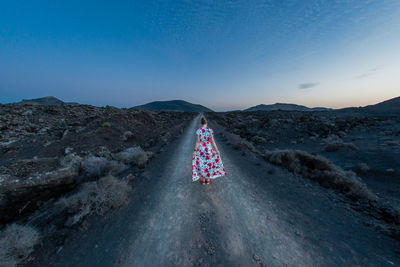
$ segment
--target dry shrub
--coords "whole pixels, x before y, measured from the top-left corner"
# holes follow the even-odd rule
[[[330,134],[329,136],[323,139],[322,140],[323,143],[330,144],[339,143],[343,143],[343,141],[339,136],[334,134]]]
[[[77,170],[79,170],[81,167],[82,158],[78,155],[75,153],[69,153],[59,161],[62,167],[71,167]]]
[[[107,175],[107,174],[116,175],[120,173],[128,168],[129,167],[122,162],[121,162],[113,160],[107,160],[109,159],[102,157],[90,156],[86,158],[81,162],[81,169],[85,176],[92,177],[99,177]]]
[[[370,171],[370,167],[365,163],[359,163],[356,167],[357,170],[362,173],[368,173],[366,172]]]
[[[66,225],[69,226],[73,225],[79,222],[84,218],[92,214],[103,215],[110,210],[121,206],[128,202],[129,196],[131,189],[127,181],[119,180],[113,176],[109,175],[102,178],[97,181],[84,183],[80,188],[78,192],[68,197],[63,197],[56,203],[56,207],[60,210],[66,210],[70,213],[75,214],[67,221]]]
[[[40,237],[38,231],[30,226],[24,225],[20,225],[13,223],[5,228],[1,233],[0,238],[0,266],[16,266],[23,261],[33,252],[33,248],[39,241]]]
[[[117,175],[126,170],[130,167],[128,166],[122,162],[116,161],[117,160],[112,160],[108,162],[107,168],[108,174],[113,175]]]
[[[247,141],[242,140],[242,141],[237,142],[234,146],[235,149],[242,150],[246,150],[255,151],[255,149],[252,143],[251,143]]]
[[[81,168],[85,175],[90,177],[95,176],[101,176],[105,174],[108,169],[108,161],[106,158],[93,156],[89,156],[84,159],[81,164]]]
[[[335,152],[339,150],[358,150],[358,148],[352,143],[337,142],[335,143],[329,144],[325,147],[325,151],[328,152]]]
[[[152,152],[146,152],[139,146],[136,147],[132,147],[125,150],[121,152],[115,154],[114,157],[115,158],[125,163],[125,164],[138,165],[140,166],[145,164],[152,156]]]
[[[328,145],[325,147],[325,151],[328,152],[335,152],[339,150],[358,150],[358,148],[352,143],[346,143],[338,136],[334,134],[331,134],[326,138],[322,140],[322,142]]]
[[[102,127],[111,127],[111,123],[109,122],[104,122],[103,124],[102,122]]]
[[[377,196],[371,192],[363,182],[353,172],[344,170],[327,159],[320,156],[314,156],[304,151],[296,150],[277,150],[275,151],[267,151],[265,154],[265,158],[272,163],[278,165],[282,166],[293,172],[317,181],[323,186],[333,188],[347,194],[349,197],[361,200],[361,199],[374,201],[377,200]]]

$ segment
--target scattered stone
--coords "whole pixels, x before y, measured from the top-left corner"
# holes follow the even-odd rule
[[[108,148],[104,146],[100,146],[96,154],[96,156],[105,158],[109,160],[112,160],[112,155]]]
[[[32,111],[33,110],[28,110],[24,112],[21,114],[24,116],[29,116],[33,114]]]
[[[255,136],[251,138],[251,141],[256,144],[263,144],[267,143],[266,139],[263,137],[257,136]]]
[[[125,142],[127,141],[134,136],[132,132],[130,131],[125,131],[122,136],[122,140]]]
[[[130,174],[125,177],[123,178],[127,181],[130,182],[134,181],[136,177],[132,174]]]
[[[253,259],[256,261],[260,261],[261,259],[257,254],[253,254]]]
[[[68,135],[69,131],[67,128],[63,133],[61,139],[63,139]]]
[[[64,151],[64,154],[67,155],[71,153],[72,153],[73,149],[72,147],[66,147]]]

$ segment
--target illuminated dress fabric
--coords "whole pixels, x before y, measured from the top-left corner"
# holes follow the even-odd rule
[[[196,133],[200,138],[200,143],[195,155],[192,159],[192,181],[197,181],[201,177],[208,179],[213,179],[222,176],[227,175],[221,159],[219,155],[212,149],[211,141],[211,137],[214,135],[213,130],[207,127],[202,127],[197,129]]]

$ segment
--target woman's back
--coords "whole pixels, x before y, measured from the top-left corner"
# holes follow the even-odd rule
[[[216,148],[215,142],[213,138],[214,133],[213,130],[205,125],[204,125],[196,130],[196,132],[198,139],[193,157],[192,166],[192,180],[195,181],[201,177],[203,178],[212,179],[222,176],[226,175],[225,169],[219,156],[219,151],[217,154],[212,147],[213,144]]]
[[[197,128],[196,134],[200,137],[200,141],[203,142],[210,142],[212,137],[214,133],[212,129],[208,127],[204,126],[198,129]]]

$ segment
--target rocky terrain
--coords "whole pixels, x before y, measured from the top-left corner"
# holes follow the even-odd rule
[[[0,104],[0,229],[9,236],[24,233],[28,236],[38,236],[30,228],[18,229],[15,223],[33,226],[40,230],[42,238],[47,237],[65,227],[72,227],[81,223],[83,218],[92,214],[103,214],[108,210],[121,205],[127,201],[131,181],[143,170],[150,159],[162,151],[165,145],[178,137],[197,113],[187,112],[146,111],[134,109],[121,109],[109,106],[97,107],[86,105],[17,104]],[[13,241],[0,239],[0,256],[4,256],[4,244]],[[117,192],[120,198],[115,197]]]
[[[371,112],[364,110],[313,111],[261,111],[205,113],[217,140],[228,175],[207,187],[190,182],[191,155],[195,140],[194,132],[199,125],[198,112],[169,112],[83,105],[49,105],[47,100],[38,104],[0,104],[0,266],[30,265],[36,266],[117,266],[172,264],[191,265],[305,265],[309,266],[354,265],[370,266],[395,265],[399,262],[400,214],[399,162],[400,158],[400,118],[393,113]],[[154,248],[156,253],[147,253]]]
[[[236,148],[243,151],[251,151],[263,157],[266,161],[286,169],[300,176],[308,178],[323,186],[345,195],[354,209],[367,214],[374,218],[376,223],[385,228],[390,235],[399,238],[400,214],[400,167],[400,120],[398,116],[391,114],[370,114],[372,113],[322,111],[316,112],[294,111],[258,111],[254,112],[241,112],[207,113],[208,117],[226,130],[230,134],[224,139],[231,139],[231,143]]]
[[[190,124],[179,139],[175,140],[165,147],[165,151],[149,162],[144,171],[134,179],[130,202],[122,208],[112,210],[105,216],[93,216],[84,220],[79,228],[65,239],[57,242],[47,240],[36,246],[28,266],[235,266],[400,266],[398,241],[388,234],[388,227],[380,226],[386,221],[376,219],[369,214],[358,211],[355,199],[373,198],[373,192],[348,171],[322,158],[304,151],[296,152],[290,149],[263,155],[250,151],[251,146],[239,136],[228,132],[214,120],[207,116],[209,126],[214,129],[215,137],[227,175],[213,180],[209,186],[191,180],[191,157],[195,143],[195,132],[199,125],[199,115]],[[95,207],[101,213],[111,205],[100,205],[103,193],[111,184],[109,178],[102,178],[76,194],[62,200],[58,205],[74,207],[81,201]],[[126,190],[122,179],[120,184],[115,185],[122,194],[111,203],[123,202]],[[323,187],[313,180],[327,175],[326,187],[336,185],[335,190]],[[88,210],[84,208],[74,216],[78,219]],[[94,193],[95,198],[88,198],[86,192]],[[351,188],[348,192],[340,191]]]

